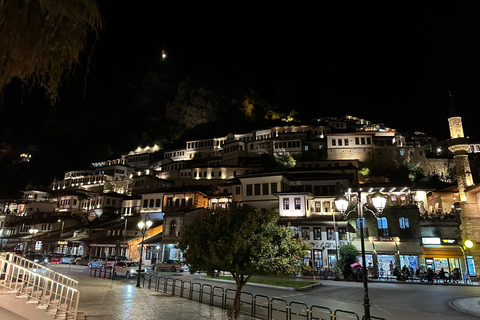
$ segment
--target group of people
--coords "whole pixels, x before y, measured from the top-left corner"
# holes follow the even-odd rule
[[[421,281],[434,282],[436,278],[440,280],[438,281],[443,281],[443,283],[458,283],[461,279],[460,269],[456,268],[453,269],[451,275],[442,268],[436,274],[431,268],[427,268],[427,270],[426,274],[422,277],[421,276]]]
[[[410,266],[404,265],[401,270],[399,267],[395,267],[393,271],[393,276],[395,276],[398,281],[404,281],[413,278],[414,273],[415,275],[413,268]]]
[[[413,280],[414,276],[421,281],[432,282],[432,283],[436,280],[441,281],[444,283],[457,283],[461,281],[461,274],[459,268],[454,268],[451,274],[446,271],[442,267],[437,273],[431,268],[427,268],[426,272],[422,271],[419,267],[415,270],[410,266],[404,265],[401,269],[397,266],[392,269],[391,274],[399,281]]]

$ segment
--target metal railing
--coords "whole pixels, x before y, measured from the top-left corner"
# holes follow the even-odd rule
[[[10,259],[0,256],[0,287],[9,289],[21,296],[25,297],[29,300],[34,299],[38,301],[39,306],[46,310],[46,312],[58,313],[60,311],[72,316],[76,319],[79,300],[79,292],[77,288],[62,282],[55,280],[56,279],[69,283],[73,281],[76,286],[79,283],[67,277],[61,276],[57,273],[53,274],[48,271],[52,270],[45,268],[38,268],[37,264],[31,264],[21,259]],[[21,263],[19,264],[13,262],[13,261]]]
[[[320,306],[316,305],[308,306],[305,303],[292,301],[289,304],[286,300],[275,298],[270,298],[264,295],[241,292],[241,312],[253,317],[269,320],[285,319],[286,320],[322,320],[363,319],[359,315],[352,311],[339,309],[333,310],[325,306]],[[233,302],[235,294],[235,290],[199,283],[168,277],[150,275],[146,275],[143,280],[143,287],[147,286],[150,289],[168,294],[174,295],[225,309],[227,308],[228,302]],[[370,319],[383,320],[387,319],[373,316]]]
[[[31,270],[48,278],[55,281],[67,286],[75,288],[78,288],[78,281],[64,275],[46,267],[40,264],[34,262],[21,256],[11,253],[7,253],[0,256],[2,258],[10,262],[15,265],[21,266],[27,269]]]

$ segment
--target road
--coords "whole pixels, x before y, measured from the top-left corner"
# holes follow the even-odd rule
[[[419,319],[431,320],[470,320],[479,318],[454,309],[449,303],[455,299],[462,298],[480,297],[480,286],[436,285],[376,282],[369,284],[369,293],[371,308],[371,315],[392,320]],[[363,315],[363,283],[325,280],[321,280],[322,285],[306,291],[297,291],[250,285],[246,286],[243,291],[267,296],[285,300],[289,303],[293,301],[309,305],[325,306],[333,310],[339,309],[353,311],[359,315]],[[51,268],[79,280],[81,289],[82,277],[88,276],[88,270],[86,266],[50,265]],[[187,273],[178,273],[177,278],[231,289],[235,288],[233,283],[218,282],[204,279],[200,279],[200,274],[191,275]],[[136,279],[127,279],[118,277],[113,281],[132,285],[136,283]],[[82,305],[82,296],[79,304]]]

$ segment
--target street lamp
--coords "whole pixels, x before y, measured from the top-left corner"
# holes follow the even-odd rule
[[[142,266],[143,248],[143,244],[145,236],[145,232],[152,226],[153,222],[146,216],[147,221],[146,222],[142,220],[138,223],[138,227],[142,232],[142,239],[140,253],[139,265],[137,278],[137,282],[136,287],[140,287],[141,268]]]
[[[123,241],[124,239],[122,247],[125,247],[126,245],[126,238],[127,228],[128,220],[126,215],[122,215],[121,220],[122,218],[125,222],[124,223],[124,234]],[[127,256],[127,249],[125,249],[125,256]]]
[[[462,250],[464,257],[465,266],[465,270],[464,281],[466,281],[470,275],[470,272],[467,259],[467,254],[466,250],[472,248],[473,246],[473,242],[470,240],[465,240],[464,242],[464,246],[459,245]]]
[[[365,250],[364,227],[363,223],[364,215],[364,210],[369,211],[377,217],[377,213],[365,207],[364,206],[361,201],[361,192],[362,191],[358,190],[358,197],[357,210],[359,218],[359,222],[361,242],[362,268],[362,273],[364,293],[364,315],[363,320],[371,320],[370,313],[370,307],[368,293],[368,289],[367,272]],[[372,197],[373,204],[380,214],[385,207],[386,199],[384,195],[377,191]],[[334,201],[337,208],[340,212],[345,212],[348,206],[348,202],[347,198],[343,195],[338,195]],[[352,210],[346,214],[348,215],[352,211]]]
[[[31,244],[33,241],[34,237],[38,232],[39,230],[37,228],[31,227],[33,228],[29,229],[29,233],[31,234]],[[35,247],[34,246],[33,251],[35,251]],[[32,248],[32,243],[31,246]]]

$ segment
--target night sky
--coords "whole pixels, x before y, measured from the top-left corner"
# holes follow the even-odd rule
[[[60,150],[73,160],[67,163],[58,157],[49,158],[51,167],[68,170],[81,169],[81,165],[98,160],[106,154],[98,151],[108,145],[114,148],[112,155],[130,150],[132,141],[112,143],[116,136],[108,126],[115,121],[124,125],[126,131],[134,100],[141,87],[143,77],[159,62],[162,49],[166,48],[168,59],[162,63],[170,64],[201,77],[214,77],[254,89],[268,100],[307,113],[312,117],[353,115],[405,131],[421,131],[443,140],[448,138],[449,90],[453,95],[456,106],[463,117],[465,133],[474,141],[480,141],[480,132],[476,130],[480,63],[478,46],[480,35],[478,11],[473,1],[385,2],[378,5],[359,1],[310,4],[273,2],[268,5],[257,1],[223,2],[138,1],[131,3],[101,0],[99,4],[104,20],[104,27],[92,53],[87,81],[83,77],[87,65],[84,58],[77,76],[67,83],[62,93],[60,106],[52,110],[40,92],[20,94],[14,85],[5,95],[0,117],[0,141],[17,146],[34,146],[48,152]],[[72,122],[82,130],[69,131]],[[53,176],[46,167],[45,176]],[[123,120],[114,120],[119,114]]]
[[[448,92],[452,91],[457,108],[464,117],[466,134],[480,141],[472,114],[479,102],[477,95],[480,68],[478,47],[480,31],[476,7],[472,2],[437,1],[423,2],[390,2],[379,6],[359,1],[314,5],[274,2],[270,5],[260,5],[258,1],[244,1],[236,3],[193,2],[188,5],[175,1],[165,2],[157,9],[148,0],[134,7],[103,1],[100,6],[106,21],[105,29],[99,41],[95,58],[104,63],[92,71],[92,78],[116,68],[113,73],[138,76],[157,60],[164,45],[168,54],[168,63],[199,68],[207,72],[222,70],[234,78],[248,78],[258,91],[274,99],[282,99],[294,109],[311,111],[312,116],[348,114],[384,123],[388,126],[408,131],[418,130],[434,135],[441,139],[448,138]],[[282,95],[270,94],[282,90]]]

